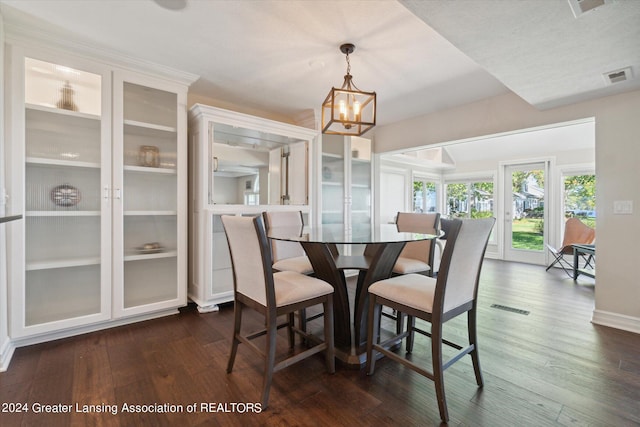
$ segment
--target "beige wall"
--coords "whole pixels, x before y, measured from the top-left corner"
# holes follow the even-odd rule
[[[537,110],[512,93],[484,100],[478,102],[377,128],[374,137],[374,149],[376,153],[505,132],[591,117],[595,117],[596,143],[597,204],[598,208],[597,229],[598,242],[596,299],[594,315],[594,322],[634,331],[640,333],[640,280],[634,267],[638,259],[638,253],[635,248],[640,237],[640,200],[637,196],[640,192],[640,90],[543,111]],[[634,210],[633,215],[613,215],[613,206],[615,200],[633,200]]]

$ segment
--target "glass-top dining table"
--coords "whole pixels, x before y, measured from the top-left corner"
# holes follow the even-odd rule
[[[377,226],[365,225],[354,225],[350,230],[339,224],[325,224],[318,227],[273,227],[266,233],[269,239],[300,242],[313,266],[315,277],[326,281],[334,287],[334,335],[337,358],[348,365],[361,366],[366,362],[366,327],[368,307],[368,288],[372,283],[390,277],[395,263],[406,242],[434,239],[439,235],[407,232],[399,232],[395,224],[385,224]],[[345,270],[359,270],[353,306],[353,311],[349,300]],[[362,255],[351,255],[348,249],[340,253],[338,246],[345,248],[354,245],[365,245]]]

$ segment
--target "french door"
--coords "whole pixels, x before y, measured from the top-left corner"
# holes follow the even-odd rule
[[[542,161],[529,163],[509,164],[504,165],[504,250],[504,260],[531,263],[544,265],[547,236],[547,178],[549,167],[549,161]]]

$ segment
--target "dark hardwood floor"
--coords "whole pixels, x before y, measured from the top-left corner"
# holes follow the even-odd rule
[[[433,383],[389,360],[379,360],[374,377],[339,365],[334,375],[327,374],[321,354],[275,374],[268,409],[256,414],[250,407],[260,399],[262,364],[241,344],[233,374],[226,373],[233,309],[229,305],[217,313],[199,314],[191,304],[174,316],[18,349],[7,372],[0,374],[0,426],[218,426],[272,425],[277,426],[381,426],[385,425],[420,426],[440,424]],[[445,372],[445,384],[452,426],[640,426],[640,335],[590,324],[594,290],[594,280],[580,277],[576,284],[561,271],[544,272],[544,267],[487,260],[482,273],[479,302],[479,352],[486,386],[477,389],[469,357],[458,362]],[[457,319],[445,325],[445,337],[465,337],[464,319]],[[429,361],[428,339],[419,337],[412,357]],[[157,405],[152,409],[170,412],[122,412],[123,405]],[[261,318],[254,316],[245,326],[258,326]],[[28,412],[17,412],[14,404],[24,405]],[[78,412],[86,405],[96,405],[87,413]],[[66,413],[35,412],[68,409]],[[282,352],[288,351],[283,332]],[[117,414],[109,412],[115,406]]]

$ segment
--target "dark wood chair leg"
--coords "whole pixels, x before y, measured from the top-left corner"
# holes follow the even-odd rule
[[[407,316],[407,330],[408,334],[407,336],[405,345],[407,353],[411,353],[413,349],[414,339],[414,338],[415,316]]]
[[[237,351],[238,346],[240,342],[238,338],[241,328],[242,312],[243,308],[242,303],[236,301],[234,308],[234,325],[232,343],[230,354],[227,367],[227,373],[231,373],[233,368]]]
[[[468,317],[468,328],[469,342],[474,348],[472,352],[470,353],[471,357],[477,384],[479,387],[483,387],[483,379],[479,359],[478,347],[477,343],[476,320],[476,309],[474,308],[467,313]]]
[[[448,420],[448,413],[445,393],[444,382],[443,362],[442,345],[442,325],[433,324],[432,326],[431,335],[433,372],[435,388],[439,411],[442,421],[447,422]]]
[[[293,349],[295,344],[295,333],[293,327],[294,327],[295,317],[294,313],[293,312],[288,314],[288,320],[287,329],[290,349]]]
[[[275,318],[269,318],[267,321],[267,335],[264,379],[263,382],[262,405],[262,409],[265,409],[268,405],[269,394],[273,376],[275,363],[275,362],[277,331],[277,322]]]
[[[404,317],[405,317],[402,312],[396,310],[396,335],[401,335],[404,328]]]
[[[298,313],[300,329],[301,330],[305,332],[307,331],[307,328],[306,309],[300,309]]]

